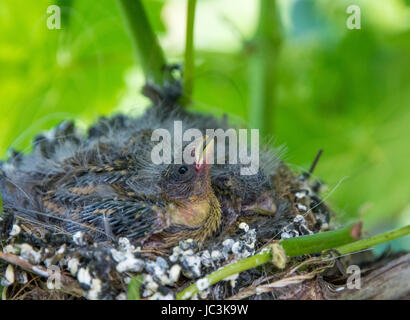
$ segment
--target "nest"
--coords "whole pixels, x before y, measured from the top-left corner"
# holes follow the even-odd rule
[[[280,271],[270,264],[243,272],[211,286],[200,278],[228,264],[251,256],[268,244],[276,240],[320,232],[329,229],[330,211],[318,195],[321,184],[317,182],[311,182],[306,174],[296,177],[287,172],[288,177],[275,177],[289,182],[285,184],[279,184],[283,190],[275,190],[281,197],[289,199],[292,205],[278,210],[274,217],[261,215],[240,217],[226,230],[209,239],[201,246],[191,239],[181,240],[178,245],[167,252],[147,249],[140,243],[134,243],[125,237],[120,238],[116,241],[93,242],[84,232],[78,231],[70,236],[45,233],[41,235],[36,234],[22,221],[16,220],[2,246],[0,254],[0,264],[1,284],[4,288],[2,294],[5,299],[127,299],[129,283],[133,277],[139,276],[139,290],[142,299],[175,299],[177,293],[196,281],[200,292],[191,299],[277,299],[281,293],[275,289],[301,282],[333,266],[334,261],[325,263],[310,256],[302,257],[292,260],[286,269]],[[298,267],[306,264],[306,260],[314,267],[301,272]]]

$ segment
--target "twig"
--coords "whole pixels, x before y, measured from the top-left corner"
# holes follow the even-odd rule
[[[310,178],[323,152],[323,151],[321,148],[316,155],[316,156],[307,174],[307,178]]]
[[[252,41],[253,48],[250,66],[250,97],[248,117],[249,121],[251,127],[260,129],[261,133],[265,135],[273,132],[273,126],[275,103],[275,89],[277,77],[277,63],[281,41],[281,37],[279,29],[279,20],[277,15],[276,4],[276,0],[259,0],[259,22],[257,30]]]
[[[306,260],[297,265],[290,270],[281,274],[276,274],[272,276],[267,277],[257,282],[251,283],[253,284],[245,288],[240,291],[235,295],[226,299],[229,300],[238,300],[247,298],[255,294],[259,294],[263,292],[268,292],[273,290],[274,288],[283,287],[287,285],[299,283],[303,282],[305,280],[313,278],[309,275],[302,275],[292,276],[293,272],[294,273],[303,266],[311,264],[323,264],[324,262],[321,257],[315,257]],[[275,277],[279,280],[266,284],[262,284],[262,283],[270,280]],[[330,267],[335,264],[328,262],[325,268]],[[323,268],[315,270],[323,270]],[[271,290],[267,290],[268,287]]]
[[[228,300],[239,300],[244,299],[256,294],[266,293],[278,288],[286,287],[287,286],[301,283],[305,281],[313,278],[319,272],[315,271],[304,275],[300,275],[284,278],[265,285],[261,285],[256,287],[249,287],[239,292],[235,295],[226,299]]]
[[[214,272],[199,280],[194,284],[177,294],[177,300],[185,300],[190,298],[199,291],[198,285],[197,284],[201,282],[205,283],[204,287],[208,287],[218,282],[231,276],[241,272],[264,264],[272,260],[272,251],[266,248],[255,255],[230,264]]]
[[[332,249],[359,239],[361,232],[362,223],[359,222],[337,230],[318,233],[316,234],[287,239],[280,242],[288,257],[294,257],[306,254],[320,252],[324,250]]]
[[[132,41],[134,45],[147,80],[147,82],[153,82],[156,84],[161,86],[164,82],[165,78],[165,72],[166,61],[161,47],[150,24],[141,0],[117,0],[130,30]]]
[[[385,242],[386,242],[402,237],[410,235],[410,225],[397,229],[374,236],[367,239],[363,239],[358,241],[341,246],[335,249],[341,254],[346,254],[355,252],[369,248]]]
[[[192,100],[192,96],[194,83],[194,67],[195,69],[194,60],[194,29],[195,11],[197,0],[188,0],[187,9],[186,37],[185,49],[184,62],[184,86],[183,84],[184,94],[181,100],[181,104],[186,105],[190,104]]]

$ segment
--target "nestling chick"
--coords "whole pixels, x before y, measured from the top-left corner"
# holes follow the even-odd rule
[[[212,139],[203,149],[199,147],[195,150],[196,155],[194,164],[190,165],[170,165],[163,174],[160,184],[162,191],[163,198],[167,201],[167,214],[169,215],[170,227],[163,232],[166,236],[166,242],[174,244],[180,240],[186,238],[191,238],[200,243],[217,230],[221,222],[221,215],[222,213],[219,202],[214,193],[211,184],[210,168],[209,159],[213,151],[214,140]],[[198,141],[198,145],[202,146],[202,141]]]
[[[203,147],[203,139],[199,139],[195,150],[195,164],[189,164],[159,166],[153,173],[154,164],[144,164],[143,157],[128,158],[118,154],[119,159],[112,157],[110,163],[102,163],[88,154],[87,163],[79,163],[81,158],[85,159],[85,155],[76,153],[63,161],[64,167],[56,172],[49,171],[41,175],[37,174],[39,181],[29,182],[28,177],[34,173],[20,172],[25,183],[19,185],[17,179],[12,180],[4,176],[1,190],[4,197],[6,211],[14,213],[24,221],[34,222],[32,228],[34,233],[38,226],[50,229],[54,231],[72,234],[77,231],[84,231],[94,236],[95,240],[123,236],[144,242],[151,246],[168,247],[174,245],[181,239],[192,238],[201,243],[217,229],[221,221],[221,208],[211,186],[209,158],[213,151],[213,139]],[[143,179],[151,175],[151,181],[145,180],[148,184],[144,193]],[[102,150],[103,146],[100,140],[96,149]],[[136,136],[145,137],[146,132],[139,132]],[[155,194],[148,193],[155,185]],[[152,178],[158,178],[158,183],[153,182]],[[23,188],[32,188],[24,192]]]
[[[241,214],[252,216],[262,210],[273,216],[280,201],[289,202],[276,193],[271,179],[281,163],[274,154],[261,152],[260,172],[251,176],[240,176],[240,165],[210,165],[208,159],[213,151],[213,141],[202,148],[202,141],[198,141],[198,146],[195,150],[195,164],[172,164],[155,165],[150,156],[155,143],[151,140],[153,131],[158,128],[165,129],[173,135],[174,121],[179,119],[183,124],[183,129],[196,128],[205,136],[206,129],[228,129],[226,121],[205,115],[190,113],[177,106],[168,106],[164,114],[164,103],[153,106],[140,118],[132,118],[121,115],[102,119],[89,129],[87,136],[80,134],[72,122],[64,122],[46,134],[35,137],[32,153],[25,155],[16,152],[6,163],[0,163],[0,189],[3,199],[5,215],[0,227],[5,238],[8,234],[13,223],[17,218],[33,236],[43,238],[46,232],[71,236],[78,231],[84,231],[94,241],[109,241],[123,236],[135,241],[140,241],[145,246],[167,247],[189,237],[201,243],[221,228],[225,230],[234,225]]]

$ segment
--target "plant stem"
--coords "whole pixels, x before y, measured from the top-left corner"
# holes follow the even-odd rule
[[[206,279],[209,286],[210,286],[228,277],[249,269],[251,269],[264,264],[272,260],[272,255],[271,250],[262,250],[261,252],[252,256],[228,265],[208,275],[202,279]],[[198,292],[199,290],[196,283],[177,294],[177,300],[184,300],[188,299]]]
[[[331,249],[337,246],[355,241],[360,233],[361,224],[360,222],[338,230],[325,232],[321,233],[293,238],[280,241],[279,244],[283,249],[285,254],[290,257],[319,252],[327,249]],[[199,281],[205,281],[209,286],[238,273],[260,266],[275,259],[276,252],[273,245],[271,245],[253,256],[249,257],[228,265],[208,275]],[[177,294],[177,299],[182,300],[188,299],[199,291],[197,284],[196,282],[184,290]]]
[[[358,241],[341,246],[335,249],[341,254],[346,254],[355,252],[363,250],[374,246],[383,243],[405,236],[408,236],[410,233],[410,225],[404,227],[380,234],[367,239],[363,239]]]
[[[272,0],[260,0],[259,20],[259,24],[252,43],[254,50],[250,65],[250,103],[248,115],[249,119],[249,123],[251,127],[260,129],[261,133],[265,135],[273,132],[273,126],[275,102],[275,91],[278,55],[281,41],[279,29],[279,24],[276,7],[276,1]]]
[[[188,0],[187,9],[186,37],[185,49],[184,62],[184,82],[183,86],[184,90],[184,94],[181,100],[181,104],[186,105],[190,104],[192,100],[192,96],[194,84],[194,31],[195,11],[197,0]]]
[[[359,239],[361,228],[361,222],[336,230],[318,233],[317,234],[309,235],[286,239],[279,242],[285,250],[287,256],[294,257],[311,253],[317,253],[328,249],[332,249],[347,243],[350,243]]]
[[[147,82],[150,81],[158,85],[163,85],[165,78],[164,74],[166,62],[162,49],[150,24],[141,0],[117,0],[124,16],[124,18],[129,27],[129,29],[134,46],[146,77]]]

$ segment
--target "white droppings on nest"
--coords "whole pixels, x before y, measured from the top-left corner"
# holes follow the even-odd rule
[[[322,223],[321,228],[322,231],[325,231],[329,229],[329,225],[326,221],[325,223]]]
[[[7,287],[13,284],[15,280],[15,276],[13,264],[12,266],[10,263],[6,269],[4,276],[1,281],[1,285],[4,287]]]
[[[128,271],[135,272],[139,272],[143,270],[145,264],[143,260],[135,258],[135,256],[131,254],[127,253],[126,258],[117,264],[116,269],[120,273]]]
[[[87,287],[91,287],[92,278],[88,268],[81,268],[78,270],[77,277],[79,283]]]
[[[58,282],[56,278],[55,280],[57,281],[47,281],[46,285],[47,287],[47,289],[51,290],[55,290],[60,288],[60,284],[62,284]],[[56,270],[59,273],[57,274],[61,274],[59,270]],[[51,277],[48,279],[54,280]],[[53,274],[55,271],[55,270],[53,270]]]
[[[41,259],[41,255],[40,252],[35,251],[31,245],[24,243],[20,245],[20,257],[25,260],[35,265],[39,264]]]
[[[191,249],[189,249],[184,251],[180,254],[183,256],[192,255],[194,255],[194,251]]]
[[[179,242],[179,246],[182,250],[195,249],[198,247],[197,243],[192,239],[187,239]]]
[[[237,280],[239,276],[238,272],[237,274],[232,275],[224,279],[224,281],[230,281],[230,284],[233,289],[236,285],[236,280]]]
[[[156,261],[149,261],[145,263],[145,267],[146,271],[150,273],[154,278],[157,281],[162,285],[168,285],[173,284],[173,282],[170,277],[169,274],[169,266],[165,259],[161,257],[158,257]]]
[[[211,253],[211,257],[213,261],[218,261],[222,259],[223,257],[223,253],[222,255],[221,251],[217,250],[213,250]]]
[[[234,243],[232,247],[232,253],[234,253],[236,255],[240,253],[242,251],[243,247],[243,243],[239,241],[238,241]]]
[[[122,272],[130,271],[135,272],[140,272],[144,268],[145,264],[143,260],[139,259],[137,259],[133,253],[126,251],[120,251],[115,249],[111,249],[110,251],[113,258],[118,263],[116,267],[117,271],[121,273]]]
[[[111,249],[111,251],[110,249],[111,255],[114,260],[114,261],[119,262],[124,261],[126,259],[126,255],[122,252],[115,249]]]
[[[125,293],[121,293],[117,295],[115,299],[116,300],[127,300],[127,295]]]
[[[49,273],[38,267],[34,266],[31,269],[33,272],[43,277],[47,278],[49,277]]]
[[[247,243],[246,246],[248,249],[254,252],[255,248],[255,242],[249,242],[251,243]]]
[[[19,226],[16,224],[14,224],[12,228],[12,229],[9,234],[12,237],[16,237],[19,233],[20,235],[21,230],[20,226]]]
[[[201,291],[199,291],[198,295],[200,299],[205,299],[209,296],[210,292],[209,287],[208,289]]]
[[[28,283],[28,277],[27,272],[23,271],[16,273],[16,279],[18,283],[23,284],[23,285]]]
[[[124,279],[124,283],[128,285],[130,283],[132,279],[131,277],[125,277]]]
[[[67,266],[72,276],[76,276],[78,269],[79,263],[80,263],[78,259],[76,258],[71,258],[73,259],[69,259]]]
[[[93,278],[91,282],[91,287],[89,291],[87,292],[86,297],[87,299],[91,300],[95,300],[99,299],[100,294],[102,289],[102,283],[100,279],[96,278]]]
[[[205,290],[209,288],[210,284],[209,280],[207,278],[203,278],[201,279],[200,279],[196,281],[196,285],[199,291],[201,291]]]
[[[169,269],[169,266],[166,260],[162,257],[158,257],[156,261],[156,263],[164,272]]]
[[[130,242],[128,238],[122,237],[118,239],[119,249],[119,250],[125,252],[134,252],[136,251],[135,246],[133,246]]]
[[[169,271],[169,278],[172,283],[174,283],[178,281],[180,276],[181,270],[182,269],[180,265],[176,264],[172,266]]]
[[[159,277],[165,274],[165,270],[154,261],[148,261],[145,263],[145,267],[146,271],[154,275]]]
[[[180,259],[181,265],[182,263],[183,271],[184,275],[188,277],[189,278],[196,278],[201,276],[201,259],[199,256],[192,254],[185,254],[185,251],[184,253]]]
[[[246,234],[249,230],[249,225],[244,222],[243,222],[239,224],[239,229],[242,229]]]
[[[157,292],[159,286],[158,285],[150,274],[143,274],[143,278],[144,290],[142,295],[143,297],[147,297],[152,295],[156,292]]]
[[[234,246],[235,241],[233,239],[229,238],[227,239],[225,239],[222,243],[222,244],[224,248],[227,252],[231,252],[232,248],[233,244]]]
[[[74,243],[79,246],[84,246],[86,244],[84,240],[84,233],[80,231],[79,231],[75,233],[72,238],[73,238]]]
[[[169,293],[165,295],[158,292],[157,292],[151,296],[147,299],[152,300],[174,300],[175,298],[171,291]]]
[[[181,300],[186,300],[190,298],[192,298],[192,300],[195,300],[191,294],[190,292],[186,292],[182,295]]]
[[[209,250],[204,250],[201,255],[201,263],[206,267],[210,267],[214,264],[213,263],[210,251]]]
[[[3,248],[3,253],[16,254],[18,253],[18,249],[11,245],[8,245]]]
[[[287,232],[282,232],[281,235],[281,239],[283,240],[288,239],[293,237]]]
[[[170,261],[174,263],[177,262],[180,256],[183,252],[183,250],[178,246],[177,246],[173,248],[171,256],[169,257]]]
[[[66,249],[66,244],[62,244],[64,245],[61,245],[59,249],[57,250],[56,255],[63,255],[65,253]]]
[[[305,212],[307,211],[307,207],[305,205],[298,203],[297,202],[297,206],[298,210]]]
[[[309,192],[308,190],[302,190],[300,191],[299,191],[295,193],[295,197],[298,199],[302,199],[306,197]]]
[[[306,223],[305,219],[302,215],[298,214],[299,215],[296,215],[293,221],[295,223],[302,224]]]

